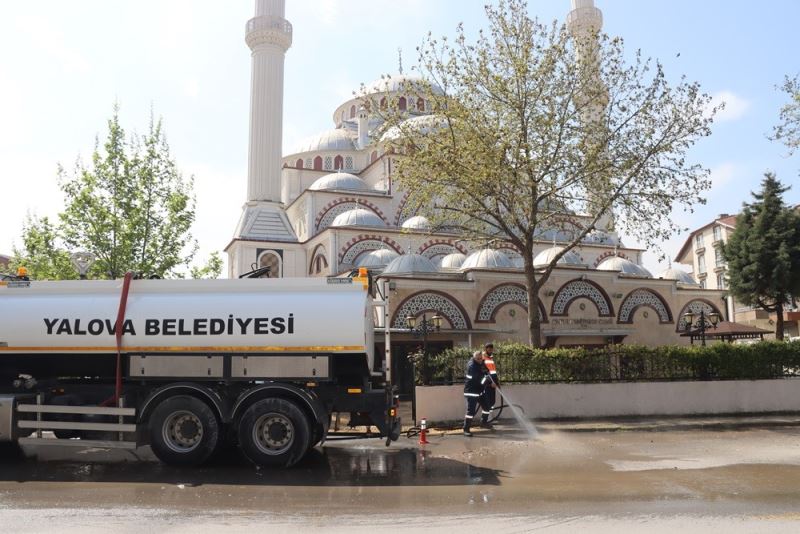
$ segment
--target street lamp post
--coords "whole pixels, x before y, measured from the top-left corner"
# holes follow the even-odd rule
[[[711,328],[716,329],[720,321],[720,314],[716,312],[711,312],[707,316],[702,308],[699,314],[689,311],[683,315],[683,317],[687,325],[687,329],[690,333],[690,339],[693,344],[694,336],[690,330],[694,329],[698,330],[700,334],[701,346],[706,346],[706,330]]]

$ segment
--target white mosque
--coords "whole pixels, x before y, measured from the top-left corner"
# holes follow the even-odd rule
[[[285,18],[285,0],[256,0],[256,15],[246,24],[246,41],[252,52],[251,110],[247,201],[231,242],[226,246],[230,278],[263,267],[270,267],[269,277],[303,277],[336,276],[361,266],[392,280],[392,320],[398,352],[417,344],[407,331],[405,317],[436,313],[445,319],[442,331],[431,338],[442,347],[505,339],[527,340],[527,316],[521,256],[513,249],[473,248],[458,235],[432,231],[427,220],[405,209],[406,193],[392,180],[393,156],[384,151],[382,139],[376,135],[380,120],[366,111],[363,99],[386,99],[407,110],[411,121],[425,121],[432,111],[427,101],[408,91],[415,79],[402,73],[367,84],[366,93],[340,103],[332,110],[332,128],[308,139],[281,155],[284,57],[292,42],[292,26]],[[563,256],[542,293],[543,341],[552,346],[599,346],[611,343],[663,344],[688,342],[679,335],[684,327],[679,318],[688,310],[719,311],[724,308],[723,292],[701,289],[688,273],[671,268],[655,277],[642,266],[642,250],[625,246],[616,233],[607,229],[591,233],[580,246]],[[567,20],[571,32],[600,28],[603,16],[592,0],[573,0]],[[565,238],[557,230],[543,236],[534,264],[547,264]]]

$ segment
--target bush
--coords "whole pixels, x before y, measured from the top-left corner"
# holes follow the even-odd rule
[[[495,360],[501,382],[508,383],[548,382],[584,382],[761,379],[800,376],[800,342],[765,341],[756,344],[742,345],[715,343],[708,346],[670,346],[649,347],[633,345],[618,345],[600,350],[573,348],[538,349],[519,343],[495,343]],[[457,347],[429,357],[427,367],[428,382],[432,384],[452,384],[462,382],[467,363],[474,350],[463,347]],[[423,382],[422,374],[424,366],[418,362],[416,379],[418,384]]]

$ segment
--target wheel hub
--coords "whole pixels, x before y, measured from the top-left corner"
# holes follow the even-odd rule
[[[253,428],[253,433],[254,441],[258,448],[266,454],[273,455],[281,454],[290,448],[295,438],[294,426],[290,419],[284,415],[272,413],[261,416],[256,422]]]
[[[164,441],[170,449],[176,452],[185,453],[195,449],[200,443],[203,437],[203,425],[199,418],[193,413],[186,411],[180,411],[172,414],[166,418],[163,427],[163,435]]]

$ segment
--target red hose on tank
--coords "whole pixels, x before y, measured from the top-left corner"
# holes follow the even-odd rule
[[[129,290],[131,281],[133,277],[133,272],[127,272],[124,277],[117,317],[116,322],[115,334],[116,344],[116,376],[114,400],[114,405],[117,405],[121,396],[122,384],[122,366],[121,351],[124,321]]]

